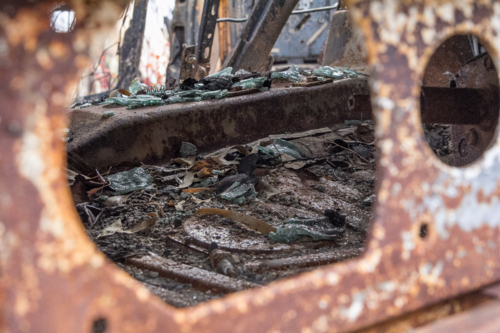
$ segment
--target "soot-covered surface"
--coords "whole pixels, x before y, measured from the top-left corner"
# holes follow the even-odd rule
[[[357,124],[301,133],[276,135],[209,154],[191,156],[194,147],[185,145],[179,154],[180,158],[161,166],[143,166],[127,175],[140,178],[130,181],[133,188],[142,187],[119,197],[110,189],[119,186],[104,175],[79,175],[74,178],[72,189],[78,210],[89,236],[106,255],[156,295],[175,307],[186,307],[236,291],[259,286],[324,265],[342,261],[357,256],[363,251],[365,235],[369,225],[373,197],[375,154],[373,128],[370,123]],[[241,214],[249,215],[259,220],[251,222],[242,220]],[[222,210],[216,216],[212,210],[199,211],[206,208]],[[287,234],[291,229],[299,231],[299,235]]]

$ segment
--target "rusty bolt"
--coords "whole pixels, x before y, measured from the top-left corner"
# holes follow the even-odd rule
[[[192,54],[188,56],[186,60],[187,62],[187,63],[191,64],[195,63],[196,59],[195,55]]]
[[[469,130],[466,135],[466,141],[468,145],[472,145],[474,146],[478,143],[479,137],[479,136],[478,132],[474,129],[473,128]]]

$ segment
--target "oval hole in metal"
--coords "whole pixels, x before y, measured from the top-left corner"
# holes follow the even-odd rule
[[[422,84],[420,102],[422,125],[427,142],[434,153],[441,161],[449,165],[458,167],[467,165],[477,160],[491,144],[495,136],[499,115],[500,104],[498,75],[486,47],[476,35],[456,35],[447,39],[439,46],[431,57],[426,68]]]

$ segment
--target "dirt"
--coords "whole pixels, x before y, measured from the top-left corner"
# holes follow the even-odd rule
[[[146,269],[133,260],[150,256],[206,271],[211,279],[223,278],[230,282],[247,281],[244,288],[263,285],[293,275],[312,270],[318,266],[343,261],[357,256],[363,251],[366,232],[369,226],[375,176],[376,151],[374,147],[373,125],[366,124],[338,126],[330,132],[306,136],[286,134],[282,136],[301,150],[306,157],[294,162],[306,162],[305,167],[295,170],[286,163],[260,163],[248,182],[264,182],[280,192],[266,200],[266,193],[256,184],[258,196],[247,196],[242,204],[230,203],[215,192],[192,195],[175,188],[180,184],[171,171],[183,167],[174,163],[161,166],[142,166],[154,178],[153,187],[133,192],[121,205],[104,206],[104,199],[114,194],[104,189],[91,196],[89,202],[78,205],[78,210],[89,236],[107,257],[166,302],[176,307],[186,307],[227,294],[208,286],[183,271],[178,274],[154,268]],[[325,218],[325,210],[334,210],[345,218],[345,227],[334,226],[328,220],[303,228],[325,234],[342,230],[341,234],[326,240],[315,240],[305,235],[290,243],[272,241],[268,235],[258,232],[235,220],[215,215],[200,215],[195,212],[201,208],[217,208],[248,214],[274,227],[284,226],[282,221],[293,218]],[[156,225],[133,234],[118,233],[108,236],[98,236],[108,227],[120,219],[124,231],[151,218],[151,213],[158,214]],[[214,249],[233,266],[235,274],[231,277],[222,275],[220,267],[215,269],[210,262],[210,251]],[[237,174],[237,165],[223,167],[224,176],[219,176],[219,181]],[[235,150],[224,157],[228,161],[240,162],[244,156]],[[92,225],[83,205],[91,205],[93,214],[102,213]],[[246,146],[250,151],[256,145],[252,143]],[[201,187],[197,182],[189,188]],[[203,161],[205,155],[196,158]],[[258,141],[270,141],[266,138]],[[183,180],[182,174],[177,178]]]

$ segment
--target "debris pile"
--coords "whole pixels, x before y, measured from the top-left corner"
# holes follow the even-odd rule
[[[99,105],[115,105],[126,106],[130,109],[152,106],[216,99],[220,99],[230,96],[231,92],[235,93],[242,90],[266,91],[270,89],[273,81],[280,82],[290,82],[296,84],[303,82],[310,82],[313,74],[314,81],[319,81],[327,79],[334,79],[355,78],[361,74],[350,69],[326,66],[313,71],[315,72],[300,70],[293,65],[291,68],[278,70],[268,73],[251,73],[239,70],[235,75],[231,74],[233,69],[229,67],[217,73],[210,75],[199,81],[192,79],[187,79],[173,89],[167,89],[166,85],[160,84],[152,87],[140,82],[137,78],[133,81],[128,89],[117,89],[111,92],[108,97],[100,101]],[[97,104],[93,103],[76,103],[71,106],[79,110]],[[111,111],[106,113],[103,117],[109,117],[115,114]]]
[[[112,168],[101,173],[90,166],[82,166],[85,172],[68,172],[75,204],[90,237],[105,254],[165,301],[176,306],[188,306],[231,292],[261,285],[323,265],[348,259],[358,255],[363,251],[365,234],[370,218],[373,193],[375,153],[373,127],[369,121],[299,133],[274,135],[249,143],[227,147],[204,155],[193,143],[183,142],[179,147],[178,157],[162,166],[143,165],[116,172]],[[295,70],[290,70],[285,75],[296,75]]]

